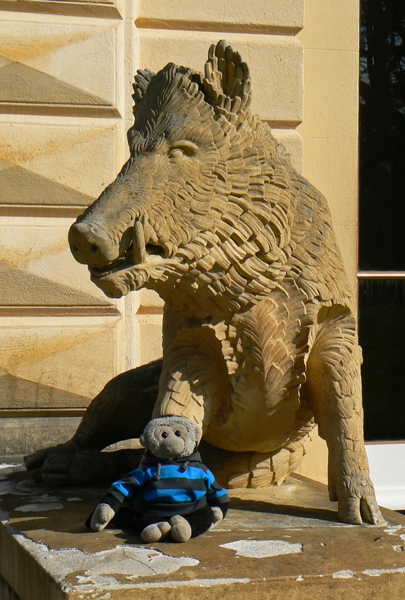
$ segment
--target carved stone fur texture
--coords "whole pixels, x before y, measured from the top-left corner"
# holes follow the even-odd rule
[[[180,415],[192,419],[202,427],[210,464],[222,485],[255,487],[282,482],[301,460],[306,442],[316,421],[329,449],[329,486],[331,498],[339,500],[339,517],[346,522],[382,521],[369,476],[364,444],[360,370],[361,352],[357,340],[354,305],[337,246],[326,199],[295,170],[265,122],[250,113],[251,85],[248,68],[238,53],[223,41],[210,48],[204,75],[170,63],[157,74],[139,70],[134,83],[134,124],[127,133],[131,155],[117,178],[71,227],[69,239],[74,258],[88,266],[92,281],[111,297],[120,297],[143,286],[157,291],[164,300],[163,361],[115,379],[95,398],[74,438],[64,446],[40,452],[27,460],[28,467],[41,472],[44,480],[53,481],[75,471],[74,458],[78,451],[97,450],[126,436],[129,428],[123,413],[131,414],[131,437],[138,436],[151,416]],[[142,383],[143,374],[154,379],[152,387]]]

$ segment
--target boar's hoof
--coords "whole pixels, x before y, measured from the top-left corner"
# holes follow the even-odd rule
[[[73,455],[60,453],[50,455],[45,461],[40,472],[40,479],[45,483],[50,486],[80,485],[87,484],[91,484],[103,481],[115,479],[116,471],[116,467],[114,453],[106,452],[97,452],[85,451]],[[37,481],[39,478],[38,473],[34,472],[34,477]]]

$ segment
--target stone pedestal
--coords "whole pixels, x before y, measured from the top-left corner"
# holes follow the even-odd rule
[[[75,599],[122,600],[135,598],[139,600],[180,600],[192,598],[237,600],[241,599],[336,600],[386,599],[399,600],[405,597],[405,516],[388,510],[382,511],[389,524],[382,526],[347,526],[337,522],[336,504],[329,502],[326,487],[297,475],[292,476],[281,487],[258,490],[231,490],[231,506],[227,518],[215,529],[184,544],[169,542],[147,545],[130,532],[110,529],[100,533],[87,532],[84,522],[103,493],[103,489],[49,489],[31,482],[22,467],[4,468],[0,470],[1,546],[0,565],[2,598],[9,600],[71,600]]]

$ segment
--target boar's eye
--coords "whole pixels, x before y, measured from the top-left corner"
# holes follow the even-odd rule
[[[184,158],[185,154],[180,148],[172,148],[169,153],[169,158],[175,159],[178,160]]]
[[[199,149],[199,147],[194,143],[188,140],[179,140],[174,142],[171,147],[169,151],[169,158],[177,159],[181,159],[185,156],[192,157],[196,155]]]

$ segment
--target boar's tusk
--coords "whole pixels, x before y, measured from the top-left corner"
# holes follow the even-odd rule
[[[143,263],[146,259],[146,246],[145,239],[144,230],[143,226],[139,220],[136,220],[134,224],[133,247],[133,259],[135,264]]]

